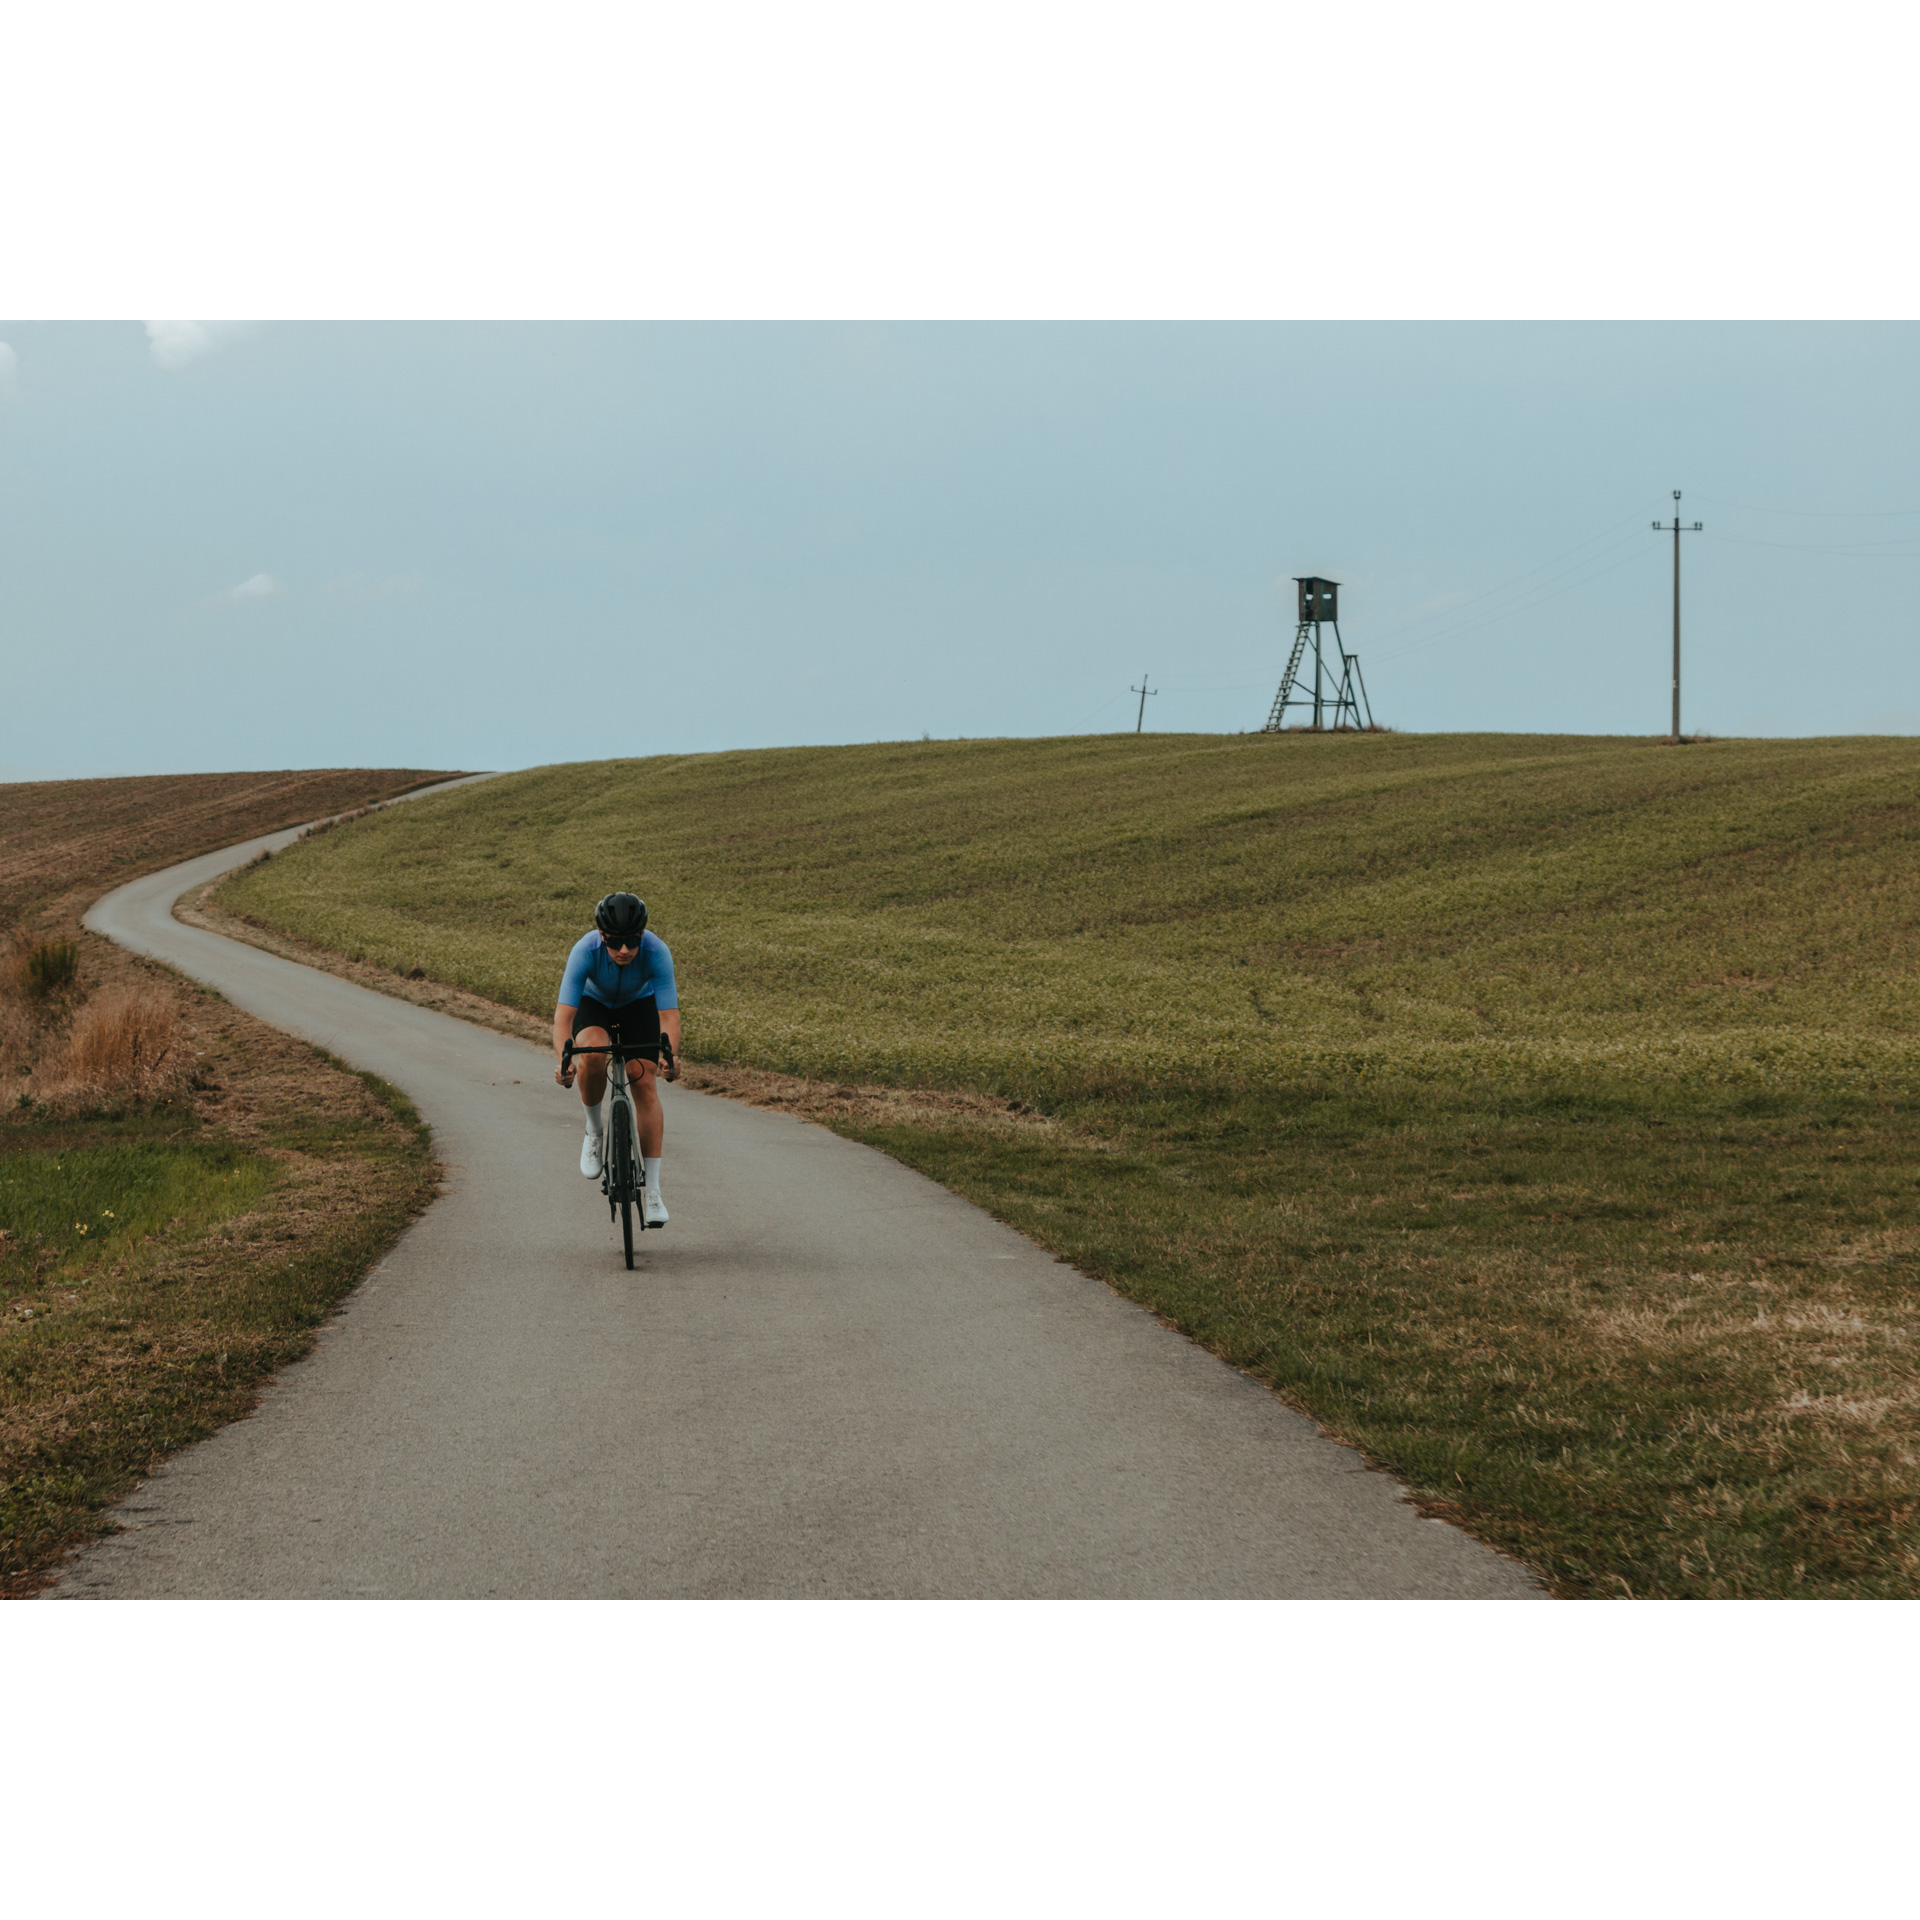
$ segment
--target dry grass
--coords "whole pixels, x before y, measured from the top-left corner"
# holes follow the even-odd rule
[[[181,1081],[185,1057],[178,1044],[178,1020],[173,997],[149,984],[113,987],[88,1002],[74,1016],[66,1050],[65,1071],[70,1084],[86,1084],[104,1097],[113,1089],[123,1088],[136,1099],[146,1100]]]
[[[131,974],[109,962],[104,965],[107,982],[90,991],[76,970],[72,986],[53,995],[35,992],[32,978],[20,966],[0,972],[0,1098],[13,1110],[67,1118],[106,1108],[146,1107],[172,1100],[182,1092],[192,1073],[192,1053],[180,1043],[180,989],[156,969]],[[106,945],[88,938],[94,980],[102,980]]]
[[[35,1024],[27,1010],[14,996],[0,994],[0,1088],[10,1103],[17,1080],[27,1068],[34,1049]]]

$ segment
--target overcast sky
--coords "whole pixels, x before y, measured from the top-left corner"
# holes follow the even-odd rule
[[[1332,575],[1379,719],[1409,730],[1663,731],[1667,721],[1672,542],[1650,530],[1684,488],[1685,550],[1686,724],[1719,733],[1920,732],[1920,328],[1904,324],[280,324],[249,328],[0,322],[0,778],[342,764],[508,767],[616,754],[897,738],[1051,734],[1132,726],[1143,671],[1151,729],[1229,732],[1262,724],[1291,632],[1293,573]]]

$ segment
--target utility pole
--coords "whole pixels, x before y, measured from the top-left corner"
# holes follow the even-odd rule
[[[1142,684],[1137,687],[1130,686],[1129,691],[1140,694],[1139,714],[1137,718],[1136,733],[1140,733],[1143,728],[1145,697],[1157,697],[1157,690],[1152,690],[1147,686],[1148,675],[1143,672]]]
[[[1675,503],[1675,518],[1670,527],[1658,521],[1652,523],[1653,531],[1672,531],[1674,537],[1673,594],[1672,743],[1679,744],[1681,737],[1681,560],[1680,537],[1683,531],[1703,531],[1703,523],[1697,521],[1684,526],[1679,517],[1678,504],[1682,497],[1680,490],[1673,490],[1672,497]]]

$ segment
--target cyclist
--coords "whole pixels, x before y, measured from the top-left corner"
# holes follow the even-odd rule
[[[654,1082],[663,1032],[673,1051],[668,1080],[679,1078],[680,1017],[670,951],[657,934],[647,931],[647,905],[632,893],[616,892],[602,898],[595,909],[595,926],[570,952],[557,998],[553,1032],[555,1059],[561,1061],[569,1037],[584,1046],[620,1045],[643,1053],[628,1065],[645,1174],[643,1209],[647,1226],[663,1226],[669,1218],[659,1186],[665,1120]],[[571,1087],[577,1073],[587,1122],[579,1169],[589,1179],[600,1176],[604,1127],[601,1106],[608,1075],[606,1056],[589,1054],[556,1069],[556,1082]]]

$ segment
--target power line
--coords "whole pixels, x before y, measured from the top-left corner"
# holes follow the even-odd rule
[[[1375,643],[1398,636],[1432,620],[1450,619],[1471,606],[1516,590],[1531,590],[1526,584],[1545,585],[1545,581],[1534,581],[1534,576],[1552,571],[1570,562],[1576,570],[1602,554],[1587,554],[1586,550],[1626,527],[1637,527],[1638,517],[1636,513],[1612,523],[1560,554],[1527,570],[1505,582],[1428,613],[1416,615],[1386,629],[1375,637]],[[1638,534],[1628,533],[1600,551],[1610,552],[1635,540]]]
[[[1591,560],[1599,560],[1619,548],[1629,548],[1620,558],[1577,575],[1513,605],[1477,614],[1439,632],[1420,636],[1401,648],[1383,656],[1388,661],[1429,645],[1452,641],[1485,627],[1489,627],[1528,612],[1643,558],[1648,549],[1638,543],[1636,533],[1592,556]]]
[[[1840,545],[1806,542],[1783,542],[1721,532],[1715,537],[1719,541],[1786,551],[1831,554],[1854,557],[1874,557],[1911,558],[1920,557],[1920,532],[1896,540],[1872,542],[1866,541]]]
[[[1243,683],[1232,687],[1182,687],[1151,689],[1154,698],[1164,692],[1187,694],[1207,694],[1248,691],[1257,688],[1264,688],[1269,682],[1263,681]],[[1123,694],[1116,692],[1067,730],[1072,731],[1083,726],[1109,709]],[[1137,694],[1141,690],[1130,686],[1125,692]]]
[[[1770,515],[1777,517],[1864,519],[1901,517],[1920,518],[1920,508],[1893,510],[1820,510],[1771,508],[1736,503],[1713,496],[1696,496],[1707,503],[1728,507],[1732,510]]]
[[[1494,607],[1475,612],[1436,633],[1419,636],[1390,657],[1396,657],[1434,642],[1449,640],[1484,625],[1494,624],[1537,607],[1635,560],[1644,550],[1634,533],[1610,544],[1573,569],[1569,577],[1536,583],[1539,589],[1529,597],[1503,607]],[[1615,552],[1623,556],[1604,565],[1594,565]]]
[[[1085,725],[1089,721],[1103,713],[1116,701],[1124,695],[1120,693],[1115,693],[1079,721],[1075,722],[1069,731]]]
[[[1258,682],[1241,683],[1231,686],[1180,686],[1158,689],[1155,693],[1168,692],[1183,694],[1210,694],[1246,691],[1267,686],[1269,682],[1264,679]]]

